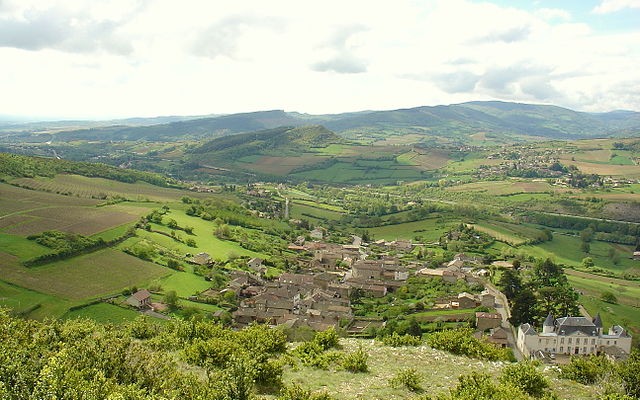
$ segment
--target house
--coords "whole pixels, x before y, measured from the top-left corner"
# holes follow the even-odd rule
[[[149,307],[151,302],[151,296],[150,292],[145,289],[138,291],[125,300],[129,304],[139,309]]]
[[[633,259],[636,260],[640,260],[640,251],[634,251],[633,255]]]
[[[261,258],[252,258],[247,262],[248,267],[257,272],[258,272],[262,269],[262,265],[263,261]]]
[[[481,306],[487,306],[485,307],[494,308],[495,306],[495,296],[485,289],[479,296]]]
[[[542,332],[538,332],[531,324],[525,323],[518,327],[517,346],[524,356],[533,358],[537,354],[541,353],[575,355],[605,354],[614,350],[623,355],[628,355],[631,350],[631,335],[622,327],[617,325],[611,326],[607,334],[604,333],[601,319],[599,314],[592,320],[582,317],[575,317],[569,316],[555,319],[550,313],[544,321]]]
[[[505,328],[500,326],[491,330],[489,336],[487,337],[487,341],[499,347],[505,348],[509,346],[508,339],[508,332]]]
[[[355,263],[352,267],[352,277],[360,279],[381,280],[383,270],[382,267],[382,263],[375,261],[360,261]]]
[[[313,239],[322,240],[324,237],[324,232],[322,228],[318,227],[317,227],[309,233],[309,236]]]
[[[484,331],[492,328],[496,328],[500,326],[502,322],[502,318],[500,314],[496,313],[477,312],[475,313],[476,321],[476,327],[478,331]]]
[[[447,270],[440,268],[434,269],[428,268],[422,268],[416,272],[416,275],[429,277],[431,278],[436,277],[438,277],[443,278],[443,273]]]
[[[197,254],[187,261],[193,264],[204,266],[205,265],[209,265],[213,263],[213,261],[211,257],[208,253],[204,252],[202,252]]]
[[[461,280],[465,279],[465,275],[463,274],[464,273],[446,270],[441,274],[443,281],[444,281],[448,283],[455,283],[459,280]]]
[[[458,295],[457,302],[453,302],[452,304],[455,308],[455,303],[457,303],[457,308],[461,308],[463,309],[470,308],[474,308],[477,306],[477,302],[475,296],[471,294],[466,292],[463,292]]]

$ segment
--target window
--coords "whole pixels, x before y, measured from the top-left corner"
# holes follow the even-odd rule
[[[563,347],[562,345],[559,349],[559,352],[562,353],[563,351]]]
[[[591,342],[592,345],[595,345],[595,339],[592,339]]]
[[[617,344],[617,340],[614,340],[613,343],[615,346]]]
[[[572,338],[569,338],[568,341],[569,344],[573,343],[572,342]]]
[[[561,338],[560,341],[561,344],[564,344],[564,338]]]

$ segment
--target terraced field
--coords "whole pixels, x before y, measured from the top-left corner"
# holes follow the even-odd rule
[[[179,200],[184,193],[175,189],[158,187],[144,182],[132,183],[126,183],[100,178],[94,178],[75,175],[68,175],[63,174],[50,178],[17,178],[10,181],[11,184],[16,185],[34,190],[55,194],[61,194],[88,199],[94,199],[103,200],[108,198],[121,197],[136,201],[174,201]]]

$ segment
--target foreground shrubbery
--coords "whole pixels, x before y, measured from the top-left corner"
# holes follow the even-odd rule
[[[601,386],[601,391],[605,393],[600,399],[607,400],[623,400],[635,398],[640,398],[640,350],[633,349],[628,359],[620,363],[614,363],[603,356],[573,357],[570,363],[561,367],[561,378],[570,379],[583,384],[597,384]]]
[[[549,383],[533,363],[526,362],[509,365],[505,368],[497,383],[488,374],[475,372],[469,375],[463,375],[458,378],[458,385],[447,393],[436,396],[421,396],[419,400],[506,400],[557,399],[556,395],[547,390]]]
[[[506,361],[515,361],[512,351],[507,348],[499,348],[483,340],[473,337],[473,330],[468,328],[448,330],[432,333],[427,336],[427,344],[433,348],[450,352],[454,354],[493,361],[503,360]]]
[[[339,339],[335,330],[331,328],[323,332],[317,332],[312,340],[303,343],[296,347],[293,353],[300,361],[302,364],[322,369],[328,369],[332,367],[337,369],[341,368],[351,372],[366,372],[368,369],[367,361],[369,356],[361,347],[353,353],[346,353],[336,350],[339,346]]]
[[[170,398],[228,400],[253,399],[253,393],[262,386],[277,388],[281,384],[282,368],[281,357],[287,348],[284,333],[264,326],[252,326],[236,333],[206,321],[173,321],[165,326],[158,327],[141,318],[123,327],[102,325],[86,320],[35,322],[10,317],[6,310],[0,309],[0,399],[162,399]]]

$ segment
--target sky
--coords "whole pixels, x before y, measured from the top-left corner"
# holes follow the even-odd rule
[[[277,109],[315,114],[370,110],[383,110],[481,100],[497,100],[556,105],[581,111],[600,112],[623,109],[640,111],[640,0],[500,0],[486,1],[464,0],[325,1],[251,0],[222,1],[216,0],[0,0],[0,115],[51,118],[100,119],[170,115],[206,115]]]

